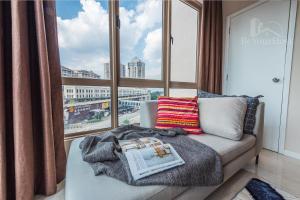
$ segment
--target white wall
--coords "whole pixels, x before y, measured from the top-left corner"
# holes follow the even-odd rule
[[[294,42],[294,50],[293,55],[292,70],[290,87],[289,106],[288,110],[287,131],[285,145],[286,150],[293,152],[298,154],[300,159],[300,123],[299,125],[300,119],[300,1],[298,1],[297,15],[295,35]]]

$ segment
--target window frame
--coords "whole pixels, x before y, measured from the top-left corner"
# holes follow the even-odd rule
[[[199,89],[199,85],[200,81],[199,82],[200,74],[199,76],[200,70],[200,44],[200,36],[201,34],[198,27],[197,31],[196,50],[196,65],[195,82],[189,82],[173,81],[169,80],[170,84],[170,87],[168,88],[177,89]],[[202,6],[200,2],[201,1],[191,0],[178,0],[180,1],[198,12],[198,16],[197,25],[199,27],[201,25],[202,21],[201,22],[202,18]],[[169,66],[169,77],[171,77],[171,63],[170,61],[168,68]],[[170,19],[172,15],[172,7],[170,2]],[[169,35],[171,36],[171,28],[170,31]],[[171,50],[171,43],[169,47],[170,48],[170,52]],[[170,54],[170,60],[171,58],[171,53]],[[171,20],[170,22],[170,27],[171,25]],[[171,40],[171,39],[172,38],[168,39]]]
[[[119,73],[120,67],[120,30],[118,26],[119,22],[119,0],[108,0],[109,28],[110,74],[110,80],[100,79],[74,78],[66,77],[62,77],[62,86],[65,85],[110,87],[111,93],[111,127],[100,129],[96,129],[65,134],[65,140],[69,140],[88,135],[95,135],[108,130],[118,127],[118,87],[156,88],[162,88],[165,96],[169,96],[170,89],[199,89],[199,53],[200,35],[199,28],[197,33],[196,60],[196,75],[194,83],[173,81],[170,80],[171,64],[171,25],[172,1],[166,0],[162,0],[162,53],[161,80],[145,79],[121,78]],[[179,0],[182,2],[196,10],[198,13],[198,26],[201,25],[201,9],[202,7],[200,2],[195,0]]]

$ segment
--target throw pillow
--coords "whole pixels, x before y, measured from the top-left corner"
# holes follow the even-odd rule
[[[180,128],[184,129],[187,133],[194,134],[200,134],[203,132],[199,126],[199,114],[198,101],[198,97],[190,98],[185,98],[163,97],[158,97],[158,101],[157,122],[155,127],[161,129]]]
[[[203,91],[201,91],[198,93],[198,97],[201,98],[206,98],[225,97],[245,97],[247,100],[247,109],[245,117],[244,126],[243,131],[244,129],[244,133],[249,134],[253,134],[254,126],[255,128],[256,119],[256,115],[257,107],[259,104],[259,98],[264,97],[261,95],[254,97],[247,96],[245,95],[239,96],[231,95],[233,96],[224,95],[220,95],[207,92]]]
[[[199,111],[201,116],[200,121],[201,127],[205,133],[215,135],[233,140],[240,140],[243,135],[243,127],[245,115],[247,107],[247,103],[245,98],[239,97],[234,98],[232,97],[228,97],[224,98],[199,98]]]

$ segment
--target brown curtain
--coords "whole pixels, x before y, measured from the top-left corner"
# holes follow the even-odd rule
[[[201,33],[200,48],[200,81],[199,85],[200,89],[208,92],[217,93],[221,93],[222,87],[222,49],[223,43],[222,39],[223,35],[223,24],[222,5],[222,1],[204,0],[203,4],[202,15]]]
[[[14,1],[0,1],[0,8],[0,177],[0,199],[32,200],[34,194],[40,194],[49,195],[55,193],[57,183],[64,179],[66,159],[64,147],[63,121],[60,65],[57,38],[55,5],[55,1],[18,1]]]

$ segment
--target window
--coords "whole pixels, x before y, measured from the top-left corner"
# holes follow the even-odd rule
[[[134,124],[139,123],[140,121],[140,114],[139,112],[141,103],[148,100],[157,100],[158,96],[162,96],[164,93],[162,88],[141,88],[123,87],[119,87],[118,90],[118,111],[119,125]]]
[[[171,5],[172,12],[171,35],[172,35],[171,50],[170,78],[171,82],[171,87],[179,87],[179,88],[183,86],[196,89],[198,66],[198,43],[199,33],[198,35],[200,14],[198,9],[190,5],[183,1],[179,0],[172,0],[172,7]]]
[[[200,11],[200,3],[195,1],[179,0],[168,1],[160,0],[88,0],[84,1],[56,1],[57,13],[58,38],[60,53],[63,97],[64,123],[66,137],[75,137],[94,132],[115,127],[119,125],[139,123],[140,117],[139,113],[141,102],[148,100],[156,100],[160,95],[181,96],[195,96],[197,92],[198,41],[199,35],[198,30]]]
[[[139,111],[141,102],[148,100],[157,99],[157,95],[164,95],[164,85],[163,81],[162,64],[162,20],[163,0],[120,0],[119,13],[121,26],[120,27],[119,35],[120,39],[120,69],[118,89],[118,119],[119,125],[139,123],[140,115]]]
[[[120,32],[120,72],[120,78],[143,79],[151,79],[162,80],[162,66],[161,62],[162,58],[162,0],[120,0],[119,14],[121,23]]]
[[[197,96],[197,90],[195,89],[172,89],[174,88],[170,89],[170,96],[173,97],[192,97]]]
[[[57,9],[57,17],[58,33],[62,76],[72,78],[97,79],[110,79],[109,73],[110,69],[109,38],[109,25],[108,4],[108,0],[101,0],[99,1],[56,1]]]
[[[61,71],[63,82],[64,124],[65,130],[65,134],[70,134],[78,132],[87,132],[93,130],[97,130],[111,127],[111,90],[109,36],[109,21],[108,0],[103,0],[99,1],[56,1],[57,13],[58,37],[61,65]]]
[[[110,120],[111,112],[110,107],[111,101],[110,96],[110,87],[83,86],[67,85],[63,85],[63,100],[64,120],[65,134],[69,134],[75,132],[82,132],[92,130],[96,130],[111,127],[111,118]],[[72,92],[72,96],[66,91],[76,91],[76,92]],[[81,90],[88,92],[78,93],[77,91]]]

